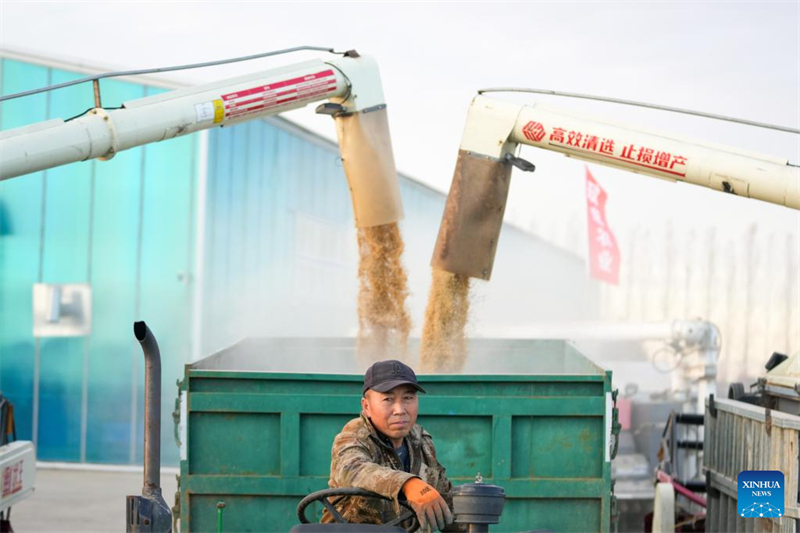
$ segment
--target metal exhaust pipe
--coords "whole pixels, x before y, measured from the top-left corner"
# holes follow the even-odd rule
[[[155,338],[144,321],[134,322],[134,333],[143,350],[145,362],[145,400],[144,463],[144,476],[143,495],[147,495],[155,489],[160,489],[160,453],[161,431],[160,423],[161,401],[161,363],[159,347]]]
[[[144,321],[134,322],[134,334],[142,348],[145,360],[145,419],[144,442],[144,480],[141,496],[128,495],[126,509],[128,533],[151,532],[172,532],[172,513],[162,496],[160,483],[161,403],[161,364],[159,347],[154,336]]]

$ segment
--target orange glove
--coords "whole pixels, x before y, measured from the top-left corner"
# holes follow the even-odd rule
[[[402,490],[411,506],[416,513],[420,524],[420,528],[424,530],[428,528],[441,530],[445,527],[453,522],[452,513],[444,500],[436,489],[419,478],[411,478],[403,485]]]

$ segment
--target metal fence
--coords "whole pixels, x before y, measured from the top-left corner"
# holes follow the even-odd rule
[[[705,419],[706,423],[705,432],[704,465],[707,475],[708,486],[707,531],[714,532],[797,533],[800,529],[800,508],[798,490],[798,478],[800,474],[800,458],[798,445],[800,437],[800,417],[732,400],[721,400],[707,401]],[[775,470],[783,472],[785,477],[785,511],[781,518],[743,518],[738,511],[737,498],[737,476],[744,470]]]

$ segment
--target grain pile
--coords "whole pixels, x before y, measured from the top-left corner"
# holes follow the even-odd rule
[[[425,316],[420,349],[420,371],[425,373],[458,372],[462,369],[467,355],[467,344],[465,332],[469,310],[469,277],[432,269],[432,282]]]
[[[406,308],[407,288],[407,275],[401,261],[404,245],[397,223],[391,223],[384,225],[358,229],[359,261],[359,285],[358,306],[359,328],[357,342],[358,358],[362,364],[370,364],[376,361],[386,359],[404,359],[406,355],[408,336],[412,325]]]

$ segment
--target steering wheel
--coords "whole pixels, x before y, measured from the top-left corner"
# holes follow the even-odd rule
[[[306,524],[310,523],[305,514],[306,507],[315,502],[320,502],[328,511],[334,519],[336,523],[349,523],[336,509],[332,503],[328,500],[329,497],[338,496],[337,503],[343,498],[355,496],[393,501],[392,499],[377,493],[362,489],[349,487],[351,488],[338,488],[322,490],[311,493],[302,499],[298,505],[297,510],[297,516],[301,523]],[[391,521],[382,525],[389,526],[397,526],[408,519],[413,518],[411,525],[406,530],[411,533],[417,530],[419,526],[416,514],[408,503],[404,501],[400,501],[400,505],[405,509],[398,517]]]

